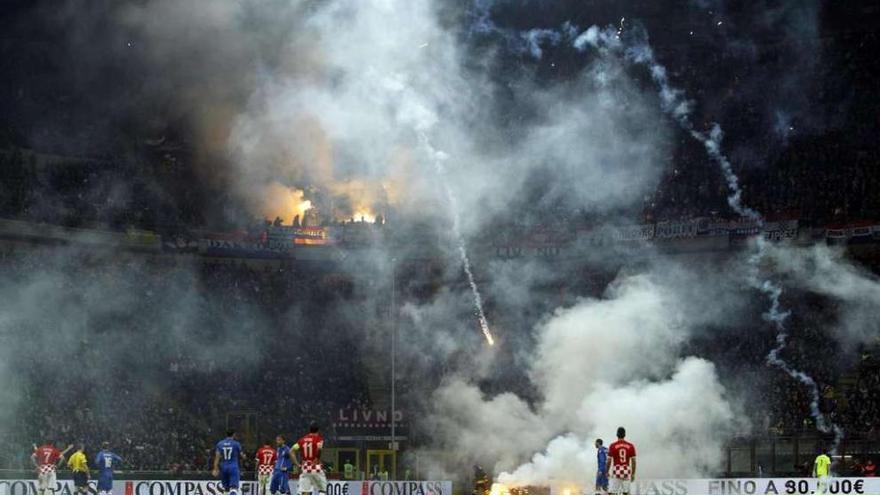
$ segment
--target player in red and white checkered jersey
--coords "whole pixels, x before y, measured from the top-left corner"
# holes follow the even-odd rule
[[[64,459],[65,454],[73,448],[73,445],[69,445],[63,452],[58,450],[51,442],[47,442],[41,446],[35,447],[31,459],[33,464],[36,469],[38,478],[38,491],[40,495],[45,495],[47,490],[54,493],[56,486],[56,471],[57,467]]]
[[[618,440],[611,444],[608,449],[608,459],[607,466],[609,482],[608,492],[615,494],[629,494],[630,490],[630,483],[634,480],[636,472],[636,450],[633,444],[625,440],[626,432],[622,426],[617,429],[617,436]]]
[[[291,455],[295,458],[296,454],[293,452],[302,451],[301,473],[299,477],[299,493],[310,493],[316,491],[322,494],[326,493],[327,485],[327,480],[321,462],[321,451],[323,448],[323,439],[319,433],[319,425],[313,421],[310,425],[309,433],[298,440],[293,446],[293,451]]]
[[[267,440],[255,453],[257,478],[259,490],[258,495],[266,495],[269,482],[274,468],[276,457],[276,451]]]

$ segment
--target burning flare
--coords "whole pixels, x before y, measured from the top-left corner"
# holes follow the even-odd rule
[[[304,191],[286,186],[278,182],[273,182],[264,187],[263,202],[260,209],[263,217],[271,220],[275,218],[281,218],[284,223],[290,224],[297,215],[302,219],[306,212],[312,208],[311,201],[304,199]]]
[[[364,207],[360,208],[357,208],[354,213],[351,217],[357,222],[375,223],[377,216],[369,208]]]
[[[489,495],[510,495],[510,489],[505,485],[501,483],[492,483]]]

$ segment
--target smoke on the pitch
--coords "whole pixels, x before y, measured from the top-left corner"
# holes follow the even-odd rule
[[[521,350],[528,357],[527,378],[539,393],[537,400],[526,400],[510,393],[488,396],[462,378],[449,379],[432,397],[438,406],[431,418],[435,435],[451,448],[466,445],[469,459],[487,463],[497,471],[505,470],[498,480],[513,485],[572,483],[586,484],[595,462],[592,444],[597,437],[609,443],[618,426],[626,426],[630,437],[647,455],[640,459],[640,471],[646,476],[705,474],[719,468],[723,443],[734,433],[748,427],[736,419],[737,399],[728,395],[712,362],[683,354],[684,344],[711,318],[700,311],[717,293],[693,299],[675,285],[681,281],[670,269],[620,276],[601,298],[585,298],[570,307],[560,307],[534,327],[535,345],[532,351]],[[693,282],[695,276],[682,274]]]

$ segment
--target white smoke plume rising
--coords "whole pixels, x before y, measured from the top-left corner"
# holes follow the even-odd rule
[[[559,309],[536,328],[536,348],[530,356],[529,378],[541,395],[541,401],[533,407],[510,393],[487,399],[475,387],[460,379],[452,380],[435,393],[436,402],[443,405],[433,417],[437,435],[455,445],[467,443],[469,452],[477,458],[497,460],[494,468],[510,470],[499,475],[499,480],[510,485],[588,483],[595,463],[592,440],[601,437],[609,441],[617,426],[625,425],[635,444],[647,454],[639,465],[645,476],[677,475],[692,476],[718,469],[724,440],[744,425],[737,423],[734,406],[720,384],[713,364],[700,358],[679,358],[681,348],[700,321],[690,304],[675,288],[656,281],[653,275],[631,275],[616,280],[603,299],[586,299],[569,308]],[[532,452],[538,452],[531,461],[516,468],[518,460]]]
[[[496,91],[481,67],[469,67],[459,39],[441,25],[436,3],[430,0],[374,2],[353,2],[338,0],[308,10],[289,45],[299,49],[289,62],[297,71],[266,71],[257,78],[246,108],[236,116],[227,144],[234,158],[241,195],[260,196],[264,182],[278,181],[297,186],[353,179],[386,181],[397,194],[393,201],[396,211],[408,214],[450,209],[442,188],[437,188],[432,158],[421,145],[421,134],[448,157],[444,182],[457,194],[462,234],[468,236],[495,213],[508,211],[536,172],[553,179],[553,194],[576,206],[607,210],[626,204],[656,183],[667,146],[665,129],[655,125],[660,113],[641,103],[645,98],[630,81],[610,68],[600,72],[587,70],[566,87],[535,87],[527,77],[510,82],[518,106],[535,109],[535,117],[507,129],[499,127],[493,112]],[[537,47],[544,36],[537,33],[529,37]],[[633,100],[627,107],[615,102]]]
[[[543,484],[589,486],[595,481],[596,459],[593,438],[603,438],[607,444],[614,440],[610,436],[616,425],[627,425],[627,437],[635,442],[642,455],[637,457],[640,476],[651,477],[667,476],[671,473],[684,477],[696,477],[717,470],[725,458],[721,439],[735,433],[735,414],[717,379],[715,368],[710,362],[697,358],[686,358],[676,364],[670,378],[657,381],[638,381],[622,386],[599,382],[593,392],[583,398],[578,420],[593,427],[581,437],[571,433],[550,440],[545,451],[534,455],[529,463],[523,464],[510,473],[503,473],[498,477],[500,482],[512,485],[539,485]]]
[[[480,329],[490,343],[493,339],[467,249],[467,238],[498,212],[508,212],[536,173],[553,178],[545,201],[560,201],[601,211],[630,203],[657,180],[666,146],[664,129],[652,125],[660,115],[642,102],[644,97],[612,66],[585,71],[570,88],[535,88],[523,80],[522,105],[537,108],[540,115],[513,130],[523,138],[511,143],[488,112],[494,96],[485,74],[466,68],[457,38],[439,24],[434,1],[420,0],[413,2],[330,2],[309,11],[292,43],[310,52],[305,69],[292,72],[270,72],[261,76],[246,109],[236,117],[228,142],[238,170],[238,185],[245,196],[258,198],[267,182],[301,186],[345,180],[382,181],[398,192],[394,206],[396,213],[432,217],[452,224],[451,239],[466,275]],[[548,34],[536,32],[522,38],[537,48]],[[633,101],[623,109],[617,101]]]

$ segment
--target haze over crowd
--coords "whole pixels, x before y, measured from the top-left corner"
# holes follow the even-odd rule
[[[442,2],[434,0],[156,1],[19,3],[4,7],[4,53],[11,76],[0,84],[10,103],[3,105],[4,218],[107,229],[144,229],[170,238],[202,229],[217,232],[264,228],[263,217],[290,223],[316,211],[335,222],[368,217],[395,233],[355,254],[341,252],[330,272],[298,266],[260,270],[203,265],[191,259],[157,259],[104,249],[53,246],[7,252],[1,289],[0,421],[6,437],[28,447],[23,432],[78,437],[60,418],[68,414],[105,426],[88,433],[97,438],[135,429],[136,419],[110,421],[119,411],[145,409],[198,429],[179,442],[182,456],[194,456],[218,425],[183,420],[177,415],[219,417],[224,409],[259,402],[297,410],[271,426],[288,428],[350,400],[368,400],[367,375],[386,364],[388,327],[397,325],[401,391],[427,477],[458,477],[474,463],[485,464],[510,484],[587,483],[592,477],[593,441],[624,425],[639,447],[641,476],[700,476],[719,472],[723,448],[732,437],[766,432],[764,421],[810,420],[809,413],[777,411],[801,386],[765,364],[777,334],[764,315],[769,304],[749,278],[755,269],[781,287],[791,335],[783,357],[827,386],[880,336],[872,310],[880,300],[877,276],[839,249],[778,244],[767,247],[756,265],[752,250],[674,257],[646,247],[595,246],[577,259],[539,260],[471,257],[497,347],[485,346],[457,249],[473,254],[510,230],[562,226],[562,230],[701,218],[741,220],[729,203],[730,181],[666,104],[671,94],[686,105],[692,129],[709,137],[716,122],[726,132],[719,146],[743,186],[742,203],[770,219],[797,218],[805,225],[877,219],[876,127],[860,117],[877,90],[864,84],[866,52],[877,45],[876,33],[860,24],[839,28],[852,12],[817,0],[754,4],[701,0],[661,9],[656,2]],[[669,86],[658,85],[657,71],[597,42],[588,51],[574,41],[592,29],[626,41],[637,37],[666,69]],[[33,172],[24,155],[69,157],[66,172]],[[53,403],[51,392],[73,376],[95,386],[70,390]],[[248,398],[209,407],[199,401],[219,391]],[[293,355],[299,377],[278,378]],[[53,413],[39,423],[33,404],[47,404]],[[845,161],[846,179],[833,179],[837,163]],[[463,451],[459,459],[437,454],[446,448]],[[831,418],[845,427],[858,423],[832,413]],[[425,243],[433,250],[429,262],[419,259]],[[802,349],[811,347],[823,357],[811,361]]]

